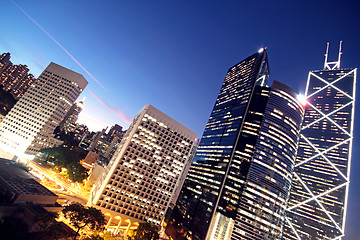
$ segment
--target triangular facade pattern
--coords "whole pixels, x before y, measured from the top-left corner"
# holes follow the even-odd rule
[[[353,127],[355,96],[356,76],[357,69],[343,69],[327,68],[327,70],[309,72],[306,93],[306,103],[304,120],[299,145],[297,158],[294,168],[292,187],[287,209],[287,215],[283,230],[283,240],[304,240],[341,239],[344,234],[350,171],[352,141],[353,137]]]

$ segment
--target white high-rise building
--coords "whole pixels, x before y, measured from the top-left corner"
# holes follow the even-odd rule
[[[31,159],[39,150],[50,146],[50,137],[56,127],[61,121],[74,102],[86,86],[88,82],[82,75],[51,62],[48,67],[42,72],[38,79],[19,100],[0,124],[0,156],[7,158],[19,157]]]
[[[329,42],[327,46],[323,70],[309,71],[305,95],[305,113],[301,131],[301,137],[299,143],[298,152],[294,167],[291,190],[287,207],[286,220],[283,232],[283,240],[306,240],[343,239],[345,232],[345,225],[347,209],[354,130],[356,84],[357,68],[341,68],[340,63],[342,54],[340,41],[338,60],[333,62],[328,61]]]
[[[102,210],[105,215],[109,217],[107,228],[112,229],[115,234],[121,232],[126,236],[131,226],[136,226],[137,223],[148,222],[158,225],[162,222],[175,190],[176,185],[180,178],[197,134],[152,106],[147,104],[134,119],[131,125],[127,131],[117,151],[93,189],[90,199],[90,203],[94,206]]]

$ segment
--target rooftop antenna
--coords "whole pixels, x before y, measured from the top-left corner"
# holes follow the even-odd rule
[[[334,62],[328,62],[328,55],[329,47],[329,43],[328,41],[325,55],[324,67],[324,70],[331,70],[340,69],[340,62],[342,53],[341,51],[342,45],[342,41],[340,41],[338,57],[338,60]]]
[[[338,69],[340,69],[340,63],[342,52],[342,42],[341,40],[339,46],[338,61]]]
[[[324,70],[326,70],[327,66],[328,53],[329,47],[329,42],[327,42],[327,44],[325,56],[324,66]]]

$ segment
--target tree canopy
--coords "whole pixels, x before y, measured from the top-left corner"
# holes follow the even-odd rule
[[[41,157],[44,161],[52,163],[57,167],[61,169],[62,168],[67,168],[67,177],[72,181],[77,182],[81,182],[88,177],[87,171],[80,163],[81,160],[84,159],[87,153],[86,151],[78,147],[74,146],[69,147],[59,146],[60,147],[47,148],[40,150]]]
[[[17,101],[11,94],[10,92],[3,90],[3,86],[1,84],[0,86],[0,114],[2,115],[6,115],[11,109],[14,106]]]
[[[138,227],[134,232],[135,232],[135,235],[133,237],[129,237],[129,239],[134,240],[157,240],[159,239],[158,228],[154,225],[150,223],[140,223]]]
[[[74,238],[74,240],[82,228],[88,227],[92,230],[101,229],[105,224],[105,218],[101,211],[95,208],[91,207],[84,207],[82,204],[78,203],[73,203],[64,207],[63,211],[62,212],[65,218],[66,218],[70,221],[71,225],[75,227],[76,229],[76,234]]]

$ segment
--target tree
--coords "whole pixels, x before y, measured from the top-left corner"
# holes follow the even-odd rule
[[[158,228],[155,226],[149,223],[140,223],[138,227],[134,232],[135,232],[135,234],[132,239],[130,236],[129,239],[134,240],[157,240],[159,239]]]
[[[91,230],[100,229],[105,225],[105,218],[101,211],[95,208],[91,207],[85,207],[79,203],[73,203],[65,207],[62,211],[62,214],[63,212],[65,218],[67,218],[70,222],[76,229],[76,235],[74,236],[74,240],[75,240],[81,229],[86,228],[84,227],[89,227]]]
[[[97,234],[93,234],[89,236],[82,236],[81,240],[104,240],[104,238]]]
[[[82,182],[89,176],[86,169],[79,163],[76,163],[72,164],[67,167],[68,171],[67,172],[67,176],[71,181],[76,182]]]
[[[40,152],[44,161],[53,163],[59,169],[63,168],[67,168],[67,178],[74,182],[81,182],[88,177],[87,169],[84,168],[80,163],[81,160],[86,157],[87,152],[79,147],[72,147],[74,146],[68,147],[60,146],[58,147],[41,149]]]
[[[0,114],[5,116],[11,109],[15,104],[17,101],[12,95],[11,93],[5,90],[3,90],[3,86],[1,84],[0,86]]]
[[[36,217],[38,229],[45,233],[49,235],[51,235],[54,233],[51,231],[55,230],[51,227],[57,223],[55,219],[58,217],[58,214],[54,212],[52,212],[44,211],[43,213],[37,216]]]

